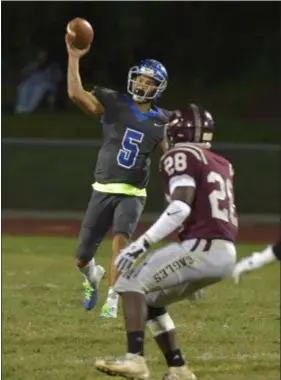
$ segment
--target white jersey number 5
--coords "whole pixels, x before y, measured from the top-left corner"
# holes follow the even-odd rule
[[[210,203],[212,212],[212,217],[218,219],[222,220],[226,222],[231,222],[234,226],[238,226],[238,223],[236,215],[236,210],[234,202],[233,187],[231,179],[224,179],[219,173],[211,171],[207,177],[207,181],[210,183],[215,183],[219,184],[219,190],[213,190],[209,196]],[[219,201],[225,201],[226,199],[228,202],[228,208],[220,208]]]

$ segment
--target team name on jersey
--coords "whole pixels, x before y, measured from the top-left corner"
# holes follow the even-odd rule
[[[188,255],[185,255],[185,256],[170,263],[160,270],[153,276],[156,283],[160,282],[169,276],[170,274],[175,272],[179,270],[184,267],[191,267],[194,263],[194,258]]]

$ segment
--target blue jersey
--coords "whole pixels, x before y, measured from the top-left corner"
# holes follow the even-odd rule
[[[149,112],[144,113],[140,112],[134,104],[130,96],[105,88],[99,87],[95,87],[93,93],[103,106],[104,110],[101,120],[103,131],[103,144],[99,153],[95,171],[95,180],[101,184],[119,183],[128,184],[140,189],[144,189],[147,185],[149,180],[150,162],[150,156],[156,147],[163,139],[164,129],[164,125],[168,120],[171,112],[154,106]]]

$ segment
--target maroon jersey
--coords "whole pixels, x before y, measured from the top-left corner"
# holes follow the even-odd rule
[[[235,242],[238,228],[238,224],[233,192],[233,173],[232,166],[228,160],[206,149],[199,148],[193,144],[184,143],[178,145],[163,155],[160,162],[160,170],[164,178],[166,198],[169,198],[171,185],[182,182],[183,186],[190,184],[194,183],[196,190],[194,202],[191,206],[191,213],[179,231],[180,240],[184,240],[196,238],[209,239],[222,239]]]

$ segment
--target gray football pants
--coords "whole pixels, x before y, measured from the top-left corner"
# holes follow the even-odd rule
[[[76,253],[76,258],[82,260],[89,261],[92,259],[104,237],[111,227],[114,235],[121,234],[130,239],[136,228],[140,218],[146,202],[146,198],[140,197],[117,194],[111,194],[99,192],[94,189],[82,222],[79,237],[78,247]]]
[[[121,275],[115,285],[115,290],[119,293],[131,291],[145,294],[148,306],[157,307],[163,307],[186,298],[192,299],[195,293],[202,288],[220,281],[232,273],[236,260],[236,250],[235,245],[231,242],[223,240],[218,240],[192,239],[178,244],[179,243],[170,244],[151,253],[144,262],[135,268]]]

